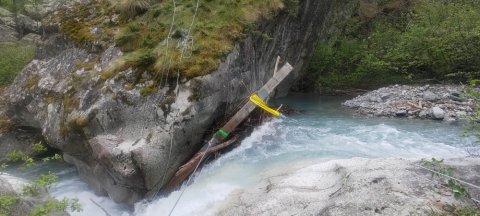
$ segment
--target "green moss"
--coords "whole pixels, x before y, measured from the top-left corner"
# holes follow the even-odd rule
[[[6,116],[0,115],[0,134],[4,132],[8,129],[10,125],[10,121]]]
[[[54,23],[61,23],[60,27],[66,35],[69,38],[75,42],[79,46],[89,48],[93,43],[106,45],[112,43],[112,39],[114,35],[113,31],[115,30],[115,24],[105,21],[106,17],[110,17],[115,13],[109,2],[105,0],[93,0],[87,4],[85,3],[77,3],[72,7],[58,11],[58,15],[51,16],[49,22]],[[99,29],[99,33],[94,33],[93,28]]]
[[[30,44],[20,43],[0,43],[0,86],[8,85],[13,81],[16,76],[23,68],[27,64],[32,61],[35,53],[35,46]]]
[[[149,0],[123,0],[116,2],[116,7],[119,12],[125,17],[130,18],[132,18],[144,12],[149,9],[150,3],[149,5]]]
[[[29,76],[26,81],[25,86],[25,88],[32,91],[33,90],[37,87],[39,82],[41,78],[39,75],[35,74],[34,74],[30,76]]]
[[[86,116],[79,116],[77,117],[72,119],[70,123],[70,127],[78,129],[86,127],[89,123],[90,121],[88,117]]]
[[[146,49],[140,49],[133,52],[129,53],[113,64],[108,68],[101,73],[100,78],[106,80],[114,76],[118,72],[125,70],[129,68],[136,68],[142,71],[145,70],[149,70],[155,60],[154,56],[151,49],[144,48]]]
[[[78,108],[79,106],[79,99],[72,94],[68,94],[64,96],[63,104],[66,112],[69,113],[71,113],[73,110]]]
[[[156,86],[152,85],[153,86],[148,86],[144,88],[140,91],[140,94],[145,97],[146,96],[150,95],[157,92],[158,90],[158,88]]]
[[[300,5],[299,0],[285,0],[285,6],[286,10],[289,15],[294,17],[298,16],[299,10]]]
[[[142,73],[148,72],[156,83],[142,90],[141,94],[145,96],[155,91],[161,78],[173,79],[178,72],[183,78],[191,78],[207,74],[217,69],[221,61],[234,47],[235,43],[249,33],[246,28],[262,19],[270,19],[284,9],[286,5],[290,8],[298,8],[298,0],[271,0],[267,1],[247,0],[215,0],[201,1],[195,21],[191,26],[196,7],[195,2],[187,0],[176,1],[176,10],[175,23],[172,23],[172,18],[174,6],[172,1],[154,1],[132,0],[119,1],[101,0],[93,0],[88,4],[76,4],[71,8],[61,11],[56,15],[52,16],[50,22],[55,23],[61,23],[61,28],[69,38],[75,41],[79,47],[90,47],[94,44],[100,44],[105,47],[114,43],[126,54],[100,73],[101,80],[106,80],[116,76],[119,72],[132,68],[136,71],[137,79],[130,86],[146,81],[140,79]],[[91,62],[82,62],[77,65],[88,70],[94,66],[95,60]],[[261,33],[259,36],[266,40],[272,40],[268,34]],[[112,21],[119,10],[122,14],[117,20]],[[167,37],[172,26],[171,37]],[[149,7],[144,6],[148,3]]]
[[[168,72],[177,71],[184,77],[190,78],[210,73],[217,68],[223,57],[232,50],[236,41],[245,35],[246,26],[261,19],[272,17],[285,6],[282,0],[259,1],[249,0],[216,0],[202,1],[199,7],[197,16],[190,32],[192,38],[187,38],[188,31],[195,11],[195,5],[190,0],[176,1],[176,15],[171,37],[167,42],[168,33],[172,24],[173,4],[170,0],[154,4],[143,14],[135,18],[125,25],[121,25],[119,33],[115,37],[115,42],[127,55],[102,74],[102,78],[109,78],[127,67],[141,67],[152,73],[157,80]],[[149,58],[138,58],[139,53],[150,53]],[[187,44],[182,51],[178,45],[183,43]]]

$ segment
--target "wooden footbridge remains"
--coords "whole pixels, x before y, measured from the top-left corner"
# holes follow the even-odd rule
[[[279,115],[278,111],[268,107],[264,101],[267,100],[270,95],[281,82],[293,71],[293,67],[287,62],[281,69],[277,71],[279,61],[278,57],[273,77],[259,90],[257,92],[250,96],[249,101],[222,127],[221,127],[203,147],[199,152],[195,154],[191,160],[179,168],[175,175],[162,189],[162,193],[169,193],[176,189],[189,176],[196,171],[199,166],[208,155],[224,148],[238,140],[238,135],[230,138],[230,134],[246,119],[257,106],[261,108],[275,116]]]

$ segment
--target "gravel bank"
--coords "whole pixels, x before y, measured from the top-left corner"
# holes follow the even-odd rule
[[[394,85],[369,92],[347,101],[343,105],[349,108],[356,110],[356,113],[373,116],[396,117],[428,119],[450,121],[455,121],[471,115],[474,110],[474,101],[463,96],[465,92],[461,86],[447,85],[430,85],[420,86]]]

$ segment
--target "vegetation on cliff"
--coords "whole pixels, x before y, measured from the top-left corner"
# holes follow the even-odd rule
[[[127,0],[113,3],[105,0],[93,0],[91,4],[78,5],[71,9],[61,13],[51,20],[61,22],[61,27],[67,35],[81,45],[90,44],[99,44],[105,47],[110,44],[116,44],[126,55],[102,73],[102,78],[107,79],[114,76],[118,72],[131,67],[138,68],[140,72],[148,71],[157,82],[166,77],[176,77],[177,72],[183,77],[190,78],[207,74],[215,70],[223,59],[233,48],[237,40],[245,36],[248,31],[256,28],[255,23],[262,19],[270,18],[286,7],[286,4],[293,5],[296,1],[273,0],[267,1],[241,0],[231,0],[187,1],[183,0],[169,1]],[[96,12],[92,14],[92,7]]]
[[[0,86],[6,85],[12,82],[16,75],[22,70],[24,66],[32,60],[34,56],[35,48],[33,45],[22,43],[0,43]]]
[[[325,91],[357,87],[369,89],[393,83],[436,82],[464,82],[480,76],[480,4],[475,1],[423,0],[388,0],[375,3],[360,1],[357,14],[344,23],[339,23],[341,29],[325,41],[319,43],[308,69],[308,76],[315,76],[314,83],[309,84]]]

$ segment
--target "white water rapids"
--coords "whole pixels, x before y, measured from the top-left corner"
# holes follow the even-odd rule
[[[205,166],[201,171],[197,173],[192,184],[188,186],[173,215],[181,216],[186,215],[213,215],[221,202],[234,190],[252,187],[260,180],[260,175],[267,170],[284,166],[300,161],[313,160],[345,159],[355,157],[378,158],[446,158],[461,157],[466,155],[465,148],[474,145],[475,138],[462,136],[463,128],[459,125],[452,125],[442,122],[396,119],[359,117],[342,110],[338,99],[312,96],[297,96],[277,101],[304,110],[306,113],[276,119],[256,128],[252,134],[242,141],[241,145]],[[113,203],[109,198],[96,196],[88,186],[79,179],[74,168],[63,165],[54,166],[49,165],[49,170],[57,171],[60,175],[60,182],[50,190],[51,195],[59,199],[64,197],[80,199],[84,210],[79,213],[72,213],[72,215],[99,216],[104,215],[103,211],[92,203],[91,199],[103,206],[111,215],[124,215],[147,216],[168,215],[179,195],[178,191],[165,198],[159,198],[149,203],[143,202],[136,204],[133,209]]]

